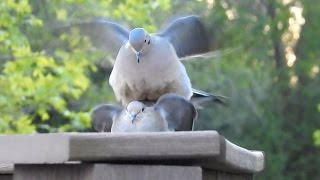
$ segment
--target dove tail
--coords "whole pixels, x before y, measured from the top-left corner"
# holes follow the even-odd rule
[[[209,106],[217,103],[221,105],[227,106],[228,104],[229,98],[224,96],[218,95],[216,95],[202,91],[194,89],[192,89],[193,91],[193,96],[191,97],[191,101],[195,106],[198,109],[202,109],[203,107],[207,107]]]

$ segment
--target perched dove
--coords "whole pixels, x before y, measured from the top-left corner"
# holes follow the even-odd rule
[[[95,129],[100,132],[107,132],[111,131],[112,133],[117,132],[148,132],[171,131],[187,131],[192,130],[193,122],[197,115],[197,112],[195,108],[192,103],[187,100],[183,97],[173,93],[169,93],[161,96],[154,106],[149,107],[138,101],[134,101],[129,103],[126,109],[112,105],[107,104],[101,105],[95,108],[92,112],[92,124]]]
[[[121,101],[122,105],[126,106],[129,102],[137,100],[142,101],[147,100],[151,101],[156,100],[162,95],[166,93],[176,93],[188,99],[190,99],[193,94],[191,83],[184,66],[180,61],[179,57],[206,52],[209,50],[209,42],[202,24],[196,16],[189,16],[175,21],[162,33],[158,34],[150,34],[142,28],[134,28],[129,34],[129,39],[127,43],[122,46],[119,52],[109,79],[109,83],[112,87],[116,96],[117,100]]]
[[[192,95],[192,90],[190,80],[183,65],[179,60],[172,45],[165,39],[158,36],[150,35],[145,32],[145,30],[139,28],[130,31],[129,42],[120,49],[110,76],[109,82],[113,89],[117,99],[125,106],[130,102],[136,100],[157,100],[162,95],[166,93],[176,93],[188,99],[190,99]]]
[[[174,20],[162,33],[150,34],[142,28],[136,28],[129,32],[124,28],[117,24],[109,21],[97,20],[90,22],[78,24],[80,29],[83,34],[89,35],[93,43],[105,51],[115,51],[119,50],[114,66],[109,79],[109,83],[112,87],[116,96],[117,100],[121,102],[123,106],[127,106],[130,101],[156,101],[162,94],[169,93],[176,93],[188,99],[193,96],[199,102],[206,102],[211,101],[226,104],[227,98],[222,96],[218,96],[192,89],[191,83],[184,66],[180,60],[192,56],[208,53],[210,50],[210,43],[204,26],[198,17],[194,16],[188,16]]]

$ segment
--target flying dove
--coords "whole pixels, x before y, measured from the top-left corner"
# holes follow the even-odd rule
[[[127,106],[130,101],[155,101],[162,95],[166,93],[176,93],[190,100],[190,98],[200,100],[195,102],[210,102],[208,101],[218,102],[223,104],[227,102],[227,98],[207,93],[192,89],[191,83],[185,68],[180,60],[190,56],[196,56],[200,54],[204,54],[210,51],[210,43],[204,26],[197,16],[187,16],[175,20],[162,32],[155,34],[150,34],[142,28],[136,28],[130,31],[115,23],[108,21],[100,20],[79,24],[79,27],[83,34],[89,35],[92,41],[98,46],[107,51],[120,49],[117,56],[109,79],[109,83],[113,89],[117,100],[121,102],[123,106]]]
[[[126,108],[123,108],[108,104],[101,105],[95,108],[92,112],[91,116],[92,120],[92,124],[95,130],[101,132],[113,132],[111,133],[120,132],[149,132],[172,131],[188,131],[192,130],[193,122],[197,115],[197,112],[193,104],[183,97],[173,93],[169,93],[161,96],[157,102],[152,106],[147,106],[141,102],[137,101],[130,102]]]

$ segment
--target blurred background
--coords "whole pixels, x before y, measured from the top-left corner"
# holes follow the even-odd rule
[[[319,71],[320,63],[320,42],[318,38],[320,30],[320,2],[312,0],[153,0],[55,0],[1,0],[0,5],[0,133],[4,134],[85,131],[92,131],[90,123],[90,110],[98,104],[115,101],[113,91],[107,82],[112,68],[113,53],[105,52],[93,45],[89,38],[81,34],[77,28],[67,33],[55,33],[55,29],[67,24],[99,18],[104,18],[115,21],[127,28],[144,27],[150,32],[156,32],[164,28],[171,20],[185,15],[194,14],[201,16],[210,34],[217,52],[214,57],[207,59],[193,59],[184,63],[195,88],[230,97],[230,107],[217,106],[199,111],[199,116],[196,126],[196,130],[216,130],[231,141],[245,148],[264,151],[266,155],[266,168],[256,179],[294,179],[303,180],[318,179],[320,175],[320,81]]]

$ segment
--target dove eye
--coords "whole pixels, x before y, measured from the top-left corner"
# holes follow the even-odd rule
[[[146,38],[145,41],[143,42],[146,42]]]
[[[142,108],[142,112],[143,112],[145,108]]]

